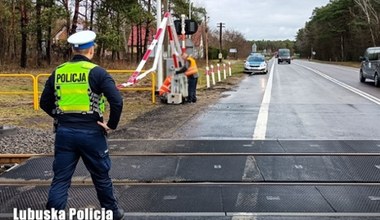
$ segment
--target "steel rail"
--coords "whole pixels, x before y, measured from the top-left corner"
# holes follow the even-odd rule
[[[39,156],[44,156],[44,154],[0,154],[0,164],[15,163],[20,163],[32,157]]]
[[[250,181],[245,182],[231,181],[192,181],[176,182],[154,181],[133,181],[117,180],[113,180],[113,185],[117,185],[121,186],[125,185],[132,186],[376,186],[376,187],[380,186],[380,182],[352,181],[354,182],[344,181],[339,182],[337,181],[276,181],[256,181],[258,182]],[[29,180],[10,180],[12,181],[4,180],[6,181],[0,179],[0,186],[25,186],[29,185],[50,186],[51,182],[51,179],[43,181],[35,180],[27,181]],[[83,181],[72,181],[72,186],[93,186],[91,179]]]
[[[232,219],[258,219],[255,217],[269,217],[272,219],[275,217],[290,218],[288,217],[298,218],[300,217],[310,219],[316,219],[316,217],[324,219],[327,218],[329,219],[332,218],[336,220],[343,219],[347,219],[347,217],[357,217],[354,219],[363,218],[370,220],[375,219],[377,220],[380,216],[380,212],[293,212],[230,212],[226,212],[222,211],[218,212],[207,212],[204,211],[200,212],[127,212],[124,216],[128,218],[131,217],[141,217],[141,219],[150,219],[151,216],[154,219],[158,219],[168,218],[173,219],[177,217],[184,220],[187,219],[201,219],[211,218],[215,219],[220,217],[221,219],[225,219],[225,217],[232,217]],[[9,219],[13,219],[13,213],[0,213],[0,219],[5,218]]]
[[[199,157],[208,156],[345,156],[349,157],[356,156],[380,156],[380,151],[379,153],[375,152],[348,153],[344,152],[311,152],[307,153],[295,152],[284,152],[280,153],[266,152],[268,153],[262,152],[214,152],[210,153],[196,152],[180,153],[182,152],[134,152],[126,153],[112,152],[111,150],[110,156],[120,157],[124,156],[133,157],[140,156],[144,157],[151,156],[201,156]],[[23,161],[28,159],[32,157],[50,157],[55,156],[51,153],[47,154],[0,154],[0,163],[4,163],[18,161]]]
[[[111,152],[110,156],[380,156],[380,152],[378,153],[348,153],[342,152],[320,153],[316,152],[306,153],[274,153],[268,152],[270,153],[248,152],[240,153],[232,152],[234,153],[229,152],[215,153],[192,153],[194,152],[188,153],[181,153],[171,152],[159,153],[161,152],[153,153],[144,152],[118,153],[119,152],[113,153]]]
[[[325,219],[324,217],[332,218],[336,220],[342,219],[346,219],[348,217],[363,217],[367,220],[376,219],[380,216],[380,212],[293,212],[262,212],[258,211],[254,212],[226,212],[220,211],[222,212],[128,212],[124,215],[127,217],[144,217],[148,218],[152,216],[153,217],[170,217],[173,219],[173,217],[181,217],[181,219],[200,219],[200,217],[205,218],[204,219],[212,217],[226,217],[232,217],[232,219],[246,219],[244,220],[253,219],[257,219],[261,217],[264,217],[263,219],[267,219],[265,217],[270,217],[271,220],[275,217],[280,217],[288,219],[291,217],[299,219],[299,217],[310,219],[317,219],[316,217]]]

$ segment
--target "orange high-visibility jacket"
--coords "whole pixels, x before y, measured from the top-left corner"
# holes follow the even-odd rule
[[[188,57],[187,59],[190,63],[190,65],[188,69],[186,70],[185,74],[187,77],[192,76],[195,78],[199,77],[198,76],[198,70],[195,59],[191,57]]]

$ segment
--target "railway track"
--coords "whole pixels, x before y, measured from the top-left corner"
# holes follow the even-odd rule
[[[113,183],[123,207],[127,209],[130,216],[155,216],[162,212],[162,219],[176,215],[185,216],[182,212],[191,211],[192,215],[202,216],[217,213],[225,219],[238,213],[250,213],[254,215],[289,217],[299,216],[299,219],[341,219],[352,217],[363,219],[377,219],[380,215],[378,211],[380,198],[378,193],[380,188],[379,174],[380,166],[380,151],[363,148],[358,152],[347,152],[337,149],[332,149],[328,152],[324,152],[318,148],[305,148],[314,152],[286,152],[286,146],[271,153],[269,148],[240,148],[235,145],[227,149],[213,147],[206,148],[182,146],[155,148],[151,149],[140,143],[133,145],[119,145],[110,150],[113,167],[112,171]],[[22,209],[22,204],[33,204],[37,207],[48,191],[53,174],[51,170],[53,154],[2,154],[0,158],[0,162],[13,163],[24,163],[0,175],[0,189],[13,197],[18,199],[13,202]],[[97,204],[96,196],[91,200],[89,192],[93,192],[93,183],[83,163],[79,162],[77,168],[77,173],[73,176],[71,194],[75,201],[81,202],[92,205]],[[14,205],[3,208],[10,213]],[[266,152],[256,152],[260,150],[266,150]]]
[[[160,156],[167,157],[186,156],[197,157],[220,156],[348,156],[346,157],[355,156],[380,156],[380,153],[374,152],[358,153],[336,152],[325,152],[321,153],[317,152],[305,153],[273,153],[247,152],[235,153],[237,152],[230,153],[226,152],[220,153],[221,152],[211,153],[202,153],[194,152],[196,153],[191,152],[187,153],[173,152],[167,152],[163,153],[157,152],[132,152],[128,153],[114,152],[109,155],[112,156]],[[0,154],[0,164],[18,163],[18,164],[23,162],[27,160],[32,157],[52,157],[54,154]]]
[[[293,180],[285,181],[203,181],[181,180],[175,180],[171,181],[167,180],[156,180],[148,181],[150,180],[136,181],[138,180],[115,179],[113,184],[120,185],[126,184],[129,185],[170,185],[175,186],[214,185],[334,185],[349,186],[353,185],[370,186],[380,186],[380,182],[368,181],[363,180],[350,182],[351,181],[332,181],[328,180],[314,181],[298,181],[300,180],[292,181]],[[222,153],[218,152],[208,153],[191,153],[174,152],[172,153],[168,152],[164,153],[140,152],[130,152],[126,153],[118,152],[112,152],[111,157],[201,157],[245,157],[263,157],[267,156],[272,157],[350,157],[379,157],[380,153],[375,152],[359,153],[336,152],[312,153],[260,153],[256,152],[236,153]],[[47,157],[53,157],[53,154],[0,154],[0,164],[8,164],[10,165],[22,163],[32,157],[38,157],[42,158]],[[43,185],[50,184],[50,180],[46,179],[47,180],[35,180],[22,182],[18,181],[6,181],[6,184],[16,185],[19,184],[24,184],[31,185],[29,184]],[[92,184],[90,179],[87,181],[74,181],[74,184],[83,185]],[[0,181],[0,185],[5,184]]]
[[[320,153],[316,152],[308,153],[266,153],[252,152],[230,153],[226,152],[220,153],[221,152],[211,153],[202,153],[192,152],[186,153],[172,152],[174,153],[169,152],[161,153],[157,152],[151,153],[153,152],[135,152],[125,153],[115,152],[110,154],[110,156],[163,156],[167,157],[174,156],[197,156],[201,157],[214,156],[380,156],[380,153],[373,152],[363,153],[358,153],[336,152],[326,152]],[[0,154],[0,164],[15,163],[21,163],[32,157],[50,157],[54,154]]]
[[[19,164],[30,158],[34,156],[46,156],[43,154],[0,154],[0,164],[4,164],[17,163]]]

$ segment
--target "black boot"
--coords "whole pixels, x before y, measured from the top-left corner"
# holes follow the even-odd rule
[[[123,209],[119,209],[113,212],[113,220],[122,220],[124,217],[124,211]]]

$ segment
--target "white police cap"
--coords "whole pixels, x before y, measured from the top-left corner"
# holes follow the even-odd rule
[[[82,31],[75,33],[68,38],[67,41],[76,49],[85,49],[89,48],[94,45],[94,41],[96,37],[96,33],[90,30],[85,30],[83,31]]]

